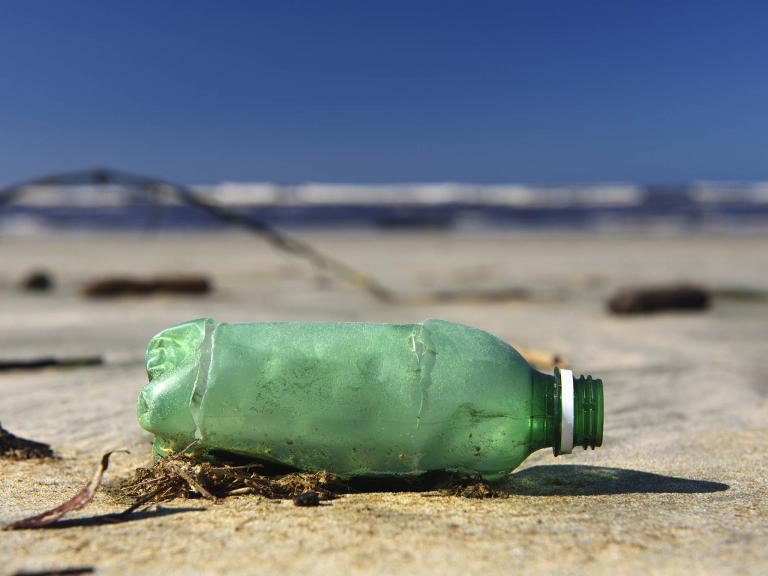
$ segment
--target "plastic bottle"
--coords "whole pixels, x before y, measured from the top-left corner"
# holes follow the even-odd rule
[[[495,478],[514,469],[533,451],[552,446],[555,455],[571,452],[572,446],[600,447],[603,427],[603,382],[587,377],[574,378],[569,370],[556,370],[554,376],[537,372],[509,345],[485,331],[446,321],[429,320],[421,324],[330,323],[216,323],[210,318],[195,320],[164,330],[150,341],[146,355],[149,383],[138,396],[139,425],[156,435],[155,455],[181,449],[196,440],[201,451],[222,450],[311,470],[324,469],[342,476],[419,474],[430,470],[447,470]]]

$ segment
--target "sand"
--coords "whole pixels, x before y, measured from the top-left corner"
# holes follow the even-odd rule
[[[419,321],[433,316],[478,326],[517,344],[561,352],[576,371],[604,379],[607,398],[604,447],[555,458],[547,450],[536,453],[501,486],[508,498],[480,500],[416,493],[350,494],[316,509],[251,497],[237,497],[214,504],[203,500],[173,501],[116,524],[103,515],[123,509],[105,490],[56,529],[0,533],[0,570],[4,573],[91,565],[99,574],[150,573],[270,574],[275,573],[446,574],[530,572],[568,574],[764,574],[768,572],[768,369],[767,365],[768,301],[717,300],[709,312],[633,318],[610,317],[602,302],[618,286],[640,282],[695,281],[714,288],[741,287],[768,291],[768,236],[624,236],[457,233],[384,234],[351,232],[303,234],[304,238],[399,289],[418,292],[436,288],[522,286],[534,291],[533,301],[431,305],[388,305],[341,284],[245,235],[3,237],[0,246],[0,358],[105,353],[107,366],[0,373],[0,422],[13,433],[50,443],[62,458],[51,461],[0,462],[0,524],[58,503],[82,487],[104,449],[126,447],[132,454],[115,456],[107,476],[112,483],[149,461],[149,438],[135,423],[135,399],[146,378],[141,357],[148,338],[166,326],[208,314],[222,321],[317,320]],[[217,291],[209,297],[88,301],[77,294],[81,282],[111,273],[181,272],[211,274]],[[21,293],[15,285],[33,268],[49,269],[58,283],[53,294]]]

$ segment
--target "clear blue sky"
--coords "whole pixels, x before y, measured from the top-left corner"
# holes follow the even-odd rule
[[[740,180],[768,179],[768,6],[767,2],[555,1],[367,1],[225,1],[3,0],[0,6],[0,184],[55,170],[106,165],[192,183],[224,180],[317,181],[436,181],[553,183],[615,181],[667,182],[697,179]]]

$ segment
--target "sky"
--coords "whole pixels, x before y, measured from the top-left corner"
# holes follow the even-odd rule
[[[402,182],[447,181],[478,183],[517,182],[540,184],[617,182],[668,183],[697,180],[768,181],[768,3],[760,1],[502,1],[233,1],[0,0],[0,183],[9,183],[55,171],[104,165],[191,184],[226,181],[323,182]]]

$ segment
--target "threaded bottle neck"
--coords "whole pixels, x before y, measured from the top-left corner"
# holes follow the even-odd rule
[[[574,426],[573,431],[574,437],[573,441],[574,445],[593,449],[602,445],[603,433],[604,404],[603,397],[603,385],[601,379],[595,379],[591,376],[586,375],[574,380]]]
[[[569,454],[574,446],[581,446],[585,448],[596,448],[603,443],[603,381],[589,376],[574,378],[570,370],[561,370],[556,368],[554,376],[534,370],[532,375],[533,393],[531,408],[531,432],[530,441],[531,451],[551,447],[556,456],[563,454]]]
[[[570,453],[573,447],[581,445],[584,449],[597,447],[602,444],[603,424],[603,391],[602,380],[586,376],[574,378],[572,372],[568,370],[555,368],[555,408],[559,418],[558,430],[554,435],[553,450],[555,455]]]
[[[546,447],[552,447],[555,455],[570,453],[573,447],[594,448],[602,445],[603,425],[603,390],[602,381],[588,376],[573,377],[570,371],[556,369],[553,376],[534,371],[533,376],[533,398],[531,418],[531,449],[535,450]]]

